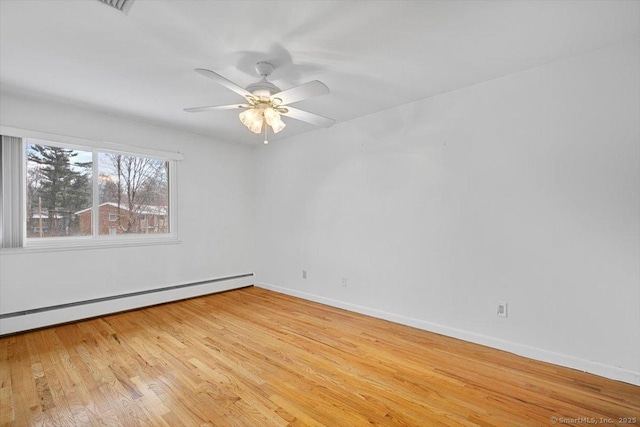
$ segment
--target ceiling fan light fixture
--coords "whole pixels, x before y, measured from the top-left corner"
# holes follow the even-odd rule
[[[280,115],[274,108],[269,107],[264,110],[264,116],[267,123],[272,129],[275,134],[283,130],[287,125],[281,120]]]
[[[260,134],[262,130],[263,125],[263,121],[261,120],[256,120],[258,121],[254,121],[249,128],[250,131],[257,134]]]
[[[263,115],[260,109],[252,108],[242,112],[239,116],[240,120],[251,132],[256,133],[261,133],[263,125]]]

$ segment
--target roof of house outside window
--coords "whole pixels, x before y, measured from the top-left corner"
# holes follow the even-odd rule
[[[136,210],[138,214],[161,215],[166,215],[168,210],[166,206],[141,205],[140,204]],[[118,208],[118,204],[111,202],[106,202],[99,205],[99,207],[106,206],[110,206]],[[76,215],[88,211],[92,209],[91,207],[75,212]],[[123,205],[119,205],[121,210],[129,211],[129,209]]]

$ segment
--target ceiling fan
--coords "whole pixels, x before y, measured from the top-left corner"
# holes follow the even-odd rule
[[[220,110],[240,109],[245,110],[239,114],[240,121],[251,131],[258,134],[264,132],[264,143],[268,144],[267,135],[269,126],[275,134],[282,131],[286,125],[281,119],[281,115],[322,127],[329,127],[334,124],[335,120],[288,106],[294,103],[317,96],[326,94],[330,92],[328,87],[319,81],[315,80],[283,91],[267,80],[275,68],[270,62],[258,62],[255,69],[262,79],[243,88],[220,75],[210,70],[198,68],[195,71],[244,97],[247,103],[216,106],[208,106],[188,108],[183,110],[187,112],[198,112]]]

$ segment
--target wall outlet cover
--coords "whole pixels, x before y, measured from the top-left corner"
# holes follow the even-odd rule
[[[498,302],[497,308],[497,312],[498,316],[505,317],[507,317],[507,303],[505,302]]]

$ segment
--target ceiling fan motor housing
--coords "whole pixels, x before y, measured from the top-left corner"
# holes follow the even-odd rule
[[[278,93],[281,91],[277,86],[263,78],[263,80],[248,85],[245,89],[253,94],[258,97],[269,97],[273,94]]]
[[[278,93],[282,90],[276,86],[272,82],[267,81],[267,77],[269,77],[273,71],[274,67],[271,63],[267,62],[258,62],[256,65],[256,72],[263,78],[259,81],[248,85],[245,89],[250,92],[259,97],[269,97],[273,94]]]

